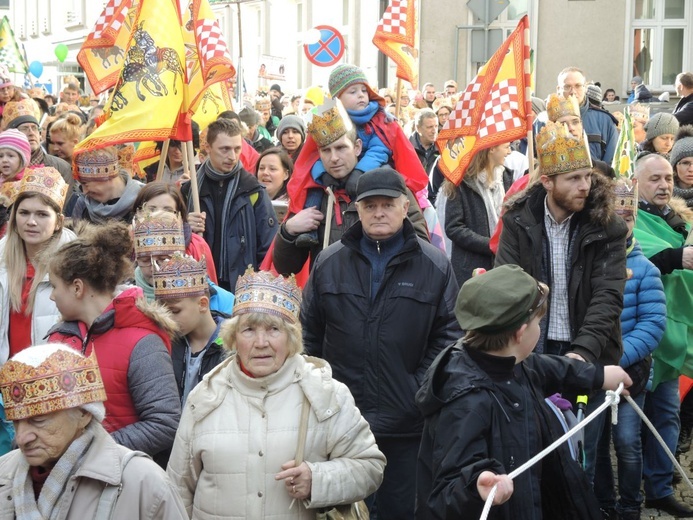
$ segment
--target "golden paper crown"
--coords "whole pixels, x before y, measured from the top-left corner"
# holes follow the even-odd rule
[[[4,197],[8,200],[10,205],[14,203],[18,195],[19,191],[18,191],[21,180],[19,181],[7,181],[0,185],[0,195]]]
[[[271,99],[268,97],[257,97],[255,101],[255,109],[262,111],[263,110],[269,110],[271,107]]]
[[[637,212],[638,206],[638,197],[637,180],[632,180],[624,177],[620,177],[616,179],[615,192],[616,196],[615,205],[615,211],[618,215],[623,216],[633,215]]]
[[[549,176],[561,174],[592,167],[591,157],[586,139],[576,139],[569,132],[566,125],[549,121],[544,127],[536,138],[541,174]]]
[[[135,149],[134,144],[130,143],[125,143],[127,144],[118,145],[118,159],[119,167],[128,172],[132,177],[133,167],[133,158],[135,153]]]
[[[307,132],[311,135],[319,148],[329,145],[345,135],[353,126],[349,117],[340,101],[329,99],[324,104],[312,109],[307,116],[306,121]]]
[[[68,185],[57,170],[51,167],[40,167],[38,168],[26,169],[24,176],[19,183],[17,192],[17,196],[23,193],[40,193],[51,200],[62,210],[65,202],[68,190]]]
[[[176,252],[171,259],[163,263],[158,271],[153,272],[154,294],[157,299],[179,299],[204,295],[208,285],[206,277],[206,262],[204,257],[198,262],[192,257]]]
[[[78,181],[105,181],[117,177],[120,169],[117,151],[114,146],[100,149],[92,150],[79,153],[74,159],[75,169]]]
[[[3,113],[3,120],[8,128],[11,122],[19,118],[24,119],[16,125],[28,122],[34,122],[36,125],[40,119],[40,109],[37,103],[32,99],[26,98],[18,101],[11,101],[6,103]]]
[[[26,92],[29,97],[32,98],[42,98],[46,95],[46,91],[41,87],[32,87],[34,88],[29,88]]]
[[[0,385],[7,419],[15,421],[77,407],[87,404],[106,400],[106,394],[94,351],[89,357],[85,357],[68,347],[57,344],[47,344],[28,348],[18,354],[4,364],[0,370]]]
[[[249,266],[244,275],[239,278],[236,287],[235,295],[236,297],[233,309],[233,316],[258,312],[277,316],[291,323],[297,323],[301,302],[301,291],[297,284],[293,275],[288,278],[280,276],[275,277],[272,273],[265,271],[254,272]]]
[[[626,107],[630,114],[632,119],[636,119],[643,122],[648,122],[650,115],[650,106],[646,104],[637,103]]]
[[[551,94],[548,101],[546,110],[549,120],[555,122],[560,118],[566,116],[573,116],[581,118],[580,109],[576,96],[569,96],[566,98],[558,94]]]
[[[441,108],[446,107],[452,112],[453,108],[453,104],[451,98],[440,97],[442,98],[436,98],[432,105],[432,109],[437,113]]]
[[[164,211],[150,212],[146,210],[136,213],[133,222],[134,245],[137,258],[164,255],[168,256],[178,252],[184,253],[186,248],[182,221],[178,215]]]

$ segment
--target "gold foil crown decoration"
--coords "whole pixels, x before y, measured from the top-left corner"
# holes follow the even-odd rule
[[[208,285],[206,275],[206,262],[203,257],[199,262],[189,256],[176,252],[171,259],[162,263],[159,270],[155,270],[153,274],[154,292],[156,299],[179,299],[204,295]]]
[[[178,215],[164,211],[150,212],[145,209],[136,214],[133,222],[135,254],[137,258],[153,256],[172,255],[177,252],[184,253],[186,248],[182,220]]]
[[[650,106],[646,104],[636,103],[626,107],[630,114],[632,119],[636,119],[643,122],[647,122],[650,117]]]
[[[636,214],[638,207],[638,197],[637,180],[633,180],[623,177],[619,177],[614,188],[616,197],[615,204],[615,212],[622,217]]]
[[[592,167],[591,157],[586,139],[577,139],[572,136],[564,124],[548,121],[536,138],[540,167],[540,174],[552,176]]]
[[[40,121],[41,117],[40,109],[37,103],[32,99],[27,98],[16,101],[7,102],[3,111],[3,120],[7,126],[8,125],[17,118],[26,116],[33,117],[37,123]]]
[[[257,97],[255,101],[255,109],[260,111],[267,110],[271,109],[271,99],[268,97]]]
[[[573,96],[569,96],[566,98],[558,94],[551,94],[547,103],[547,113],[549,120],[555,122],[560,118],[566,116],[573,116],[581,118],[579,105],[577,99]]]
[[[80,153],[74,158],[75,168],[78,177],[77,180],[84,181],[105,181],[116,177],[119,173],[120,168],[117,151],[113,146],[101,149],[91,150]]]
[[[65,202],[68,190],[68,185],[64,180],[61,174],[55,169],[51,167],[38,167],[40,168],[26,169],[24,176],[18,184],[17,196],[23,193],[39,193],[47,197],[51,200],[62,210]]]
[[[319,147],[327,146],[334,142],[346,134],[353,126],[349,117],[340,101],[329,99],[323,104],[314,108],[307,114],[306,121],[307,131]]]
[[[68,347],[56,343],[27,348],[5,363],[0,370],[0,385],[7,419],[15,421],[68,409],[95,402],[102,402],[106,400],[106,394],[94,351],[89,357],[85,357]]]
[[[297,323],[301,304],[301,290],[297,285],[293,275],[286,279],[280,275],[275,277],[272,273],[265,271],[254,272],[250,266],[237,282],[235,294],[236,298],[233,310],[233,316],[258,312],[269,314],[279,317],[291,323]]]

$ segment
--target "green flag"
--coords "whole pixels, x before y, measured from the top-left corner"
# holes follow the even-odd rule
[[[15,39],[13,31],[10,25],[8,17],[5,15],[0,23],[0,64],[3,64],[11,72],[26,74],[28,73],[28,65],[24,57],[21,52]]]

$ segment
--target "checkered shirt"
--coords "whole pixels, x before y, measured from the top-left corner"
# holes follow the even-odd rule
[[[549,245],[550,271],[551,277],[549,317],[547,339],[557,341],[572,341],[571,337],[568,294],[568,264],[567,259],[570,237],[570,224],[572,215],[559,224],[550,213],[545,198],[544,205],[545,209],[544,216],[544,224]]]

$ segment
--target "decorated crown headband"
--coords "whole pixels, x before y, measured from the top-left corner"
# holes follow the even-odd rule
[[[307,116],[306,121],[306,127],[308,132],[319,147],[327,146],[345,135],[352,127],[351,119],[343,107],[342,103],[338,100],[326,100],[324,104],[312,109]]]
[[[51,167],[40,167],[38,168],[26,169],[23,177],[18,184],[16,197],[23,193],[39,193],[47,197],[51,200],[62,210],[65,202],[68,190],[68,185],[57,170]]]
[[[15,421],[77,407],[89,403],[106,401],[106,394],[94,350],[87,358],[65,347],[54,351],[36,367],[11,359],[5,363],[0,371],[0,385],[7,419]]]
[[[233,316],[252,313],[265,313],[279,317],[291,323],[297,323],[301,302],[301,290],[297,285],[294,277],[285,278],[281,276],[275,276],[271,273],[266,271],[255,272],[249,266],[244,275],[238,279],[235,294],[236,298],[233,310]]]
[[[581,117],[579,105],[577,99],[573,96],[564,97],[559,94],[551,94],[547,104],[547,113],[549,120],[555,122],[560,118],[566,116],[574,116],[579,118]]]
[[[571,135],[564,124],[548,121],[536,138],[541,174],[549,176],[561,174],[592,167],[592,162],[586,139],[577,139]]]
[[[206,262],[203,257],[199,262],[189,256],[176,252],[171,259],[163,263],[158,270],[153,273],[154,291],[156,299],[179,299],[204,295],[208,285],[206,277]]]
[[[184,252],[186,248],[182,221],[178,215],[162,211],[152,213],[145,210],[136,213],[133,223],[134,246],[137,258],[162,255],[172,255],[176,252]]]
[[[625,177],[621,177],[616,180],[616,185],[614,189],[616,197],[615,204],[615,212],[622,216],[633,215],[637,212],[638,204],[638,197],[637,180],[632,180]]]
[[[103,181],[111,179],[118,175],[120,169],[117,152],[114,148],[107,148],[103,149],[90,150],[82,152],[75,156],[74,160],[76,173],[80,181]]]
[[[650,105],[640,103],[636,103],[627,107],[632,119],[636,119],[642,122],[648,122],[650,115]]]

